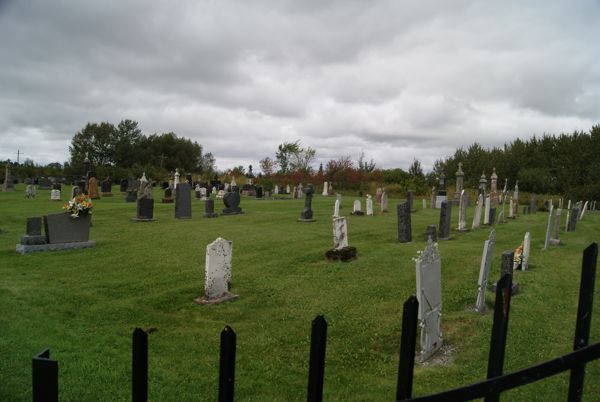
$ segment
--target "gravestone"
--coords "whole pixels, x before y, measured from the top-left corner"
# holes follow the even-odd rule
[[[562,210],[561,208],[557,208],[557,210],[554,218],[551,232],[550,239],[549,241],[550,245],[558,245],[560,244],[559,233],[561,220]]]
[[[310,185],[303,189],[303,191],[305,194],[305,203],[304,208],[300,215],[299,222],[314,222],[313,216],[312,205],[312,199],[314,192],[314,188]]]
[[[328,196],[328,192],[329,186],[328,188],[328,183],[326,180],[323,185],[323,189],[322,196]]]
[[[337,217],[333,219],[333,250],[339,250],[343,248],[348,247],[347,228],[347,223],[345,217]]]
[[[567,207],[567,211],[565,225],[565,232],[567,232],[569,231],[570,219],[571,199],[570,201],[569,199]]]
[[[552,204],[550,206],[546,231],[544,246],[543,250],[547,250],[550,244],[551,233],[552,229],[553,216],[554,208]]]
[[[493,172],[491,176],[490,193],[490,200],[492,205],[494,206],[498,205],[498,201],[499,201],[498,197],[497,186],[497,181],[498,177],[496,173],[495,167],[494,166],[493,171]]]
[[[203,216],[205,218],[214,218],[218,217],[218,215],[214,210],[214,200],[212,199],[208,198],[204,201],[205,203],[205,212]]]
[[[416,212],[416,209],[414,209],[413,200],[413,193],[411,190],[407,190],[406,195],[406,199],[409,204],[409,205],[411,212]]]
[[[484,221],[484,225],[489,225],[490,223],[490,214],[491,204],[491,200],[489,196],[488,195],[485,199],[485,204]]]
[[[164,195],[161,201],[163,203],[173,203],[174,201],[172,194],[172,190],[171,187],[168,187],[164,189]]]
[[[472,230],[479,228],[481,221],[482,210],[483,204],[483,195],[479,194],[477,204],[475,209],[473,221],[472,226]]]
[[[409,203],[407,202],[397,204],[398,233],[398,238],[399,242],[404,243],[412,241],[412,236],[411,215]]]
[[[421,348],[420,361],[423,362],[430,358],[433,354],[441,348],[443,342],[441,330],[442,299],[441,290],[441,260],[437,246],[437,244],[429,240],[424,251],[417,256],[416,261],[416,291],[419,304],[418,317],[420,324],[421,331],[420,342]]]
[[[475,309],[478,313],[483,313],[486,311],[485,296],[490,269],[495,245],[495,232],[492,228],[488,239],[484,243],[483,253],[480,266],[480,270],[478,284],[478,294]]]
[[[336,201],[339,201],[339,208],[342,209],[342,195],[340,193],[336,193]]]
[[[32,184],[27,184],[25,192],[25,197],[28,198],[34,198],[36,195],[36,193]]]
[[[435,199],[435,204],[436,208],[441,208],[442,202],[447,200],[447,193],[445,185],[445,177],[444,173],[442,173],[439,178],[439,184],[436,198]]]
[[[146,186],[140,196],[137,200],[137,213],[136,218],[133,219],[136,221],[152,221],[154,220],[153,216],[154,202],[151,186]]]
[[[128,180],[124,178],[120,180],[120,191],[121,193],[125,193],[127,191],[128,185]]]
[[[424,197],[422,200],[422,209],[426,209],[427,207],[426,199]]]
[[[286,184],[286,194],[290,194],[291,193],[291,189],[289,184]]]
[[[256,199],[262,199],[263,197],[263,187],[261,186],[257,186],[256,189]],[[295,196],[294,198],[296,198]]]
[[[81,195],[81,189],[80,187],[75,185],[76,186],[73,186],[71,190],[71,194],[70,199],[72,199],[80,195]]]
[[[479,194],[483,196],[485,200],[486,194],[486,188],[487,180],[484,172],[483,171],[479,181],[479,189],[478,187]]]
[[[42,217],[31,217],[27,218],[26,229],[26,234],[21,237],[20,245],[35,245],[46,244],[46,236],[42,235]]]
[[[62,212],[44,215],[44,224],[46,235],[46,242],[50,244],[61,243],[88,242],[89,238],[91,216],[86,214],[75,218],[68,213]]]
[[[436,190],[435,186],[433,187],[432,188],[430,200],[430,204],[432,209],[435,209],[436,207]]]
[[[383,191],[381,197],[381,203],[380,208],[382,213],[386,213],[389,211],[388,204],[388,195],[386,191]]]
[[[235,192],[230,192],[223,195],[223,202],[226,207],[222,211],[222,215],[231,215],[242,214],[243,212],[239,205],[241,200],[240,195],[237,191]]]
[[[572,210],[570,218],[568,225],[568,230],[566,231],[572,232],[570,231],[575,231],[576,229],[577,220],[579,212],[579,209],[574,207]]]
[[[437,230],[436,225],[428,225],[425,232],[424,239],[426,241],[430,239],[434,242],[438,241],[437,240]]]
[[[442,201],[441,206],[440,214],[439,231],[439,240],[450,240],[451,213],[452,203],[446,200],[447,201]]]
[[[584,216],[588,209],[588,201],[586,201],[583,207],[582,211],[580,215],[579,220],[582,220]]]
[[[464,173],[462,170],[462,164],[460,161],[458,164],[458,169],[455,175],[456,177],[456,184],[453,199],[453,204],[458,205],[460,204],[460,196],[462,193],[463,189]]]
[[[189,183],[185,182],[180,182],[175,189],[175,218],[180,219],[192,219],[191,190]]]
[[[379,187],[377,187],[376,192],[376,203],[381,204],[382,200],[383,188]]]
[[[491,207],[489,211],[489,220],[488,225],[493,226],[495,221],[496,215],[496,207]]]
[[[61,201],[61,191],[57,189],[52,189],[50,195],[50,200],[55,201]]]
[[[88,194],[89,198],[94,200],[96,199],[100,199],[100,195],[99,191],[98,180],[96,177],[93,176],[89,178],[88,183]]]
[[[521,270],[525,271],[526,270],[527,270],[529,266],[528,265],[530,255],[531,247],[531,237],[530,232],[526,232],[523,242],[523,248],[521,266]]]
[[[195,198],[199,200],[203,197],[202,196],[201,189],[199,184],[196,184],[195,189],[194,187]]]
[[[512,197],[511,196],[509,203],[508,218],[511,219],[515,219],[514,212],[514,202]]]
[[[273,194],[279,194],[279,186],[276,184],[274,188]]]
[[[459,210],[458,225],[457,230],[460,232],[464,232],[468,231],[466,224],[467,202],[467,195],[466,195],[464,190],[462,190],[460,195],[459,198]]]
[[[537,204],[535,195],[531,195],[530,199],[529,210],[528,212],[531,214],[536,214],[537,210]]]
[[[353,204],[353,211],[351,214],[351,215],[358,216],[363,216],[364,214],[361,210],[361,201],[358,199],[356,199]]]
[[[369,216],[373,216],[373,201],[371,195],[367,195],[366,206],[366,215]]]
[[[340,212],[340,202],[337,198],[334,204],[334,210],[333,217],[336,218],[340,216],[339,214]]]
[[[109,197],[113,196],[112,191],[112,182],[108,176],[104,181],[101,182],[101,195],[104,197]]]
[[[204,292],[204,297],[195,299],[195,303],[203,305],[210,304],[215,304],[235,299],[239,296],[230,292],[232,276],[232,242],[219,237],[212,243],[206,246],[205,269]],[[180,183],[177,187],[179,188],[184,183]]]
[[[10,174],[10,170],[11,164],[10,166],[10,161],[9,159],[5,165],[5,176],[3,186],[3,191],[5,192],[9,192],[14,190],[14,185],[11,173]]]
[[[127,193],[125,200],[127,202],[136,202],[137,200],[137,190],[128,190]]]

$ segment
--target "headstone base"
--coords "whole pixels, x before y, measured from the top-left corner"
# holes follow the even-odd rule
[[[327,260],[334,261],[339,261],[346,262],[351,261],[357,259],[357,248],[349,246],[348,247],[344,247],[340,249],[331,249],[325,252],[325,256]]]
[[[365,214],[364,212],[360,211],[353,211],[355,212],[351,212],[350,215],[357,216],[364,216]]]
[[[16,244],[16,252],[23,254],[38,252],[50,251],[67,250],[72,249],[91,248],[96,246],[96,242],[92,240],[84,242],[62,243],[45,244],[39,245],[28,245]]]
[[[203,217],[206,218],[214,218],[218,217],[218,214],[214,212],[212,213],[207,213],[203,214]]]
[[[21,244],[24,245],[39,245],[46,244],[46,236],[42,235],[23,235],[21,238]]]
[[[316,219],[306,219],[300,218],[296,221],[299,222],[316,222]]]
[[[152,218],[142,218],[134,217],[136,218],[131,218],[132,221],[137,222],[147,222],[156,221],[156,219]]]
[[[560,245],[560,239],[549,239],[549,244],[552,245]]]
[[[113,195],[113,193],[111,192],[105,192],[101,193],[101,196],[104,197],[112,197]]]
[[[195,303],[201,305],[207,305],[218,304],[223,302],[237,299],[239,296],[235,294],[227,292],[219,297],[211,299],[206,299],[205,297],[201,297],[193,300]]]
[[[161,202],[164,203],[173,203],[174,201],[174,199],[172,198],[162,198]]]
[[[128,192],[127,196],[125,197],[125,201],[128,202],[136,202],[137,200],[137,196],[136,192]]]
[[[233,215],[243,214],[244,212],[240,210],[241,211],[228,211],[227,209],[223,209],[221,214],[222,216]]]

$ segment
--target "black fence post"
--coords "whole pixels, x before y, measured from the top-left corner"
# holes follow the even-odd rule
[[[135,328],[132,335],[132,402],[145,402],[148,398],[148,334],[140,328]]]
[[[584,250],[583,255],[578,307],[576,325],[574,344],[574,350],[577,350],[588,345],[592,314],[596,271],[596,267],[598,252],[598,247],[597,243],[593,243]],[[569,402],[581,401],[582,397],[585,371],[585,363],[571,370],[568,397]]]
[[[34,402],[58,402],[58,361],[50,359],[50,353],[49,349],[45,349],[32,358],[32,393]]]
[[[219,402],[232,402],[234,398],[235,362],[236,352],[236,335],[232,328],[227,326],[221,331],[220,354],[219,387]]]
[[[323,315],[319,315],[312,321],[311,336],[310,358],[309,361],[309,371],[307,401],[312,402],[321,402],[323,394],[324,373],[325,363],[326,340],[327,336],[327,323]]]
[[[416,296],[411,296],[405,302],[403,307],[402,326],[399,360],[396,396],[396,401],[412,398],[412,391],[415,355],[417,331],[418,313],[418,301]]]
[[[512,286],[512,266],[514,257],[514,253],[510,251],[506,251],[502,253],[502,272],[509,272],[503,275],[497,284],[496,291],[496,296],[494,308],[494,315],[490,348],[488,362],[487,379],[503,375],[503,366],[508,328],[508,324]],[[495,402],[499,401],[499,392],[484,398],[485,402]],[[511,270],[506,269],[509,265]]]

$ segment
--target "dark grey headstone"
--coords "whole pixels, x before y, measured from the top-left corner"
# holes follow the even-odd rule
[[[537,205],[535,196],[531,196],[530,200],[529,211],[530,214],[535,214],[537,211]]]
[[[121,179],[120,182],[120,192],[124,193],[125,192],[127,191],[128,185],[128,180],[126,179]]]
[[[207,199],[205,202],[205,212],[203,216],[206,218],[215,218],[219,215],[214,211],[214,200],[212,199]]]
[[[398,238],[399,242],[404,243],[412,241],[412,236],[411,215],[410,206],[408,202],[406,202],[397,204],[398,233]]]
[[[42,218],[40,217],[28,217],[27,220],[26,234],[32,236],[37,235],[41,235],[42,223]]]
[[[164,190],[164,197],[167,198],[171,198],[172,196],[172,189],[169,187]]]
[[[576,230],[576,226],[577,220],[579,213],[579,208],[574,208],[573,207],[572,212],[569,218],[568,229],[568,231],[574,231]]]
[[[70,216],[70,214],[65,212],[44,215],[44,223],[47,243],[51,244],[60,243],[87,242],[89,239],[91,216],[86,214],[75,218]]]
[[[145,196],[141,196],[137,201],[137,219],[142,220],[153,220],[154,199]]]
[[[175,190],[176,191],[175,206],[175,218],[184,219],[188,219],[192,217],[191,198],[191,189],[189,183],[183,182],[178,184]]]
[[[127,193],[127,195],[125,199],[126,202],[136,202],[137,198],[137,190],[128,190]]]
[[[439,228],[439,240],[446,240],[450,239],[451,215],[452,203],[446,200],[441,203],[440,215]]]
[[[432,241],[435,242],[437,241],[437,229],[435,225],[428,225],[425,232],[424,239],[426,242],[430,237]]]
[[[263,188],[261,186],[257,186],[256,189],[256,198],[263,198]]]
[[[243,213],[242,209],[239,206],[241,200],[240,195],[237,191],[231,192],[225,194],[223,198],[224,205],[227,207],[222,210],[222,215],[228,215],[239,214]]]
[[[501,270],[501,278],[506,274],[513,276],[514,252],[510,251],[502,251]],[[519,287],[518,283],[512,282],[511,295],[518,293]],[[495,285],[492,287],[495,292],[496,288]]]
[[[413,194],[412,190],[408,190],[406,193],[406,199],[409,205],[409,208],[411,212],[416,212],[416,210],[413,205]]]
[[[104,193],[110,193],[112,190],[112,183],[110,179],[105,179],[107,180],[102,181],[101,186],[101,191]]]
[[[492,207],[490,208],[489,217],[489,221],[488,225],[491,226],[493,226],[495,221],[496,215],[496,207]]]

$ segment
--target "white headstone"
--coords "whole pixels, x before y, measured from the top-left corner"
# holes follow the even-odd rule
[[[326,180],[323,185],[323,190],[322,194],[323,196],[327,196],[328,194],[328,183]]]
[[[442,344],[441,321],[442,302],[441,293],[441,260],[437,247],[437,243],[433,243],[430,238],[425,249],[416,259],[416,288],[419,305],[418,317],[420,321],[421,333],[420,341],[421,347],[420,362],[425,361],[441,348]]]
[[[492,228],[488,239],[484,243],[483,253],[480,266],[480,270],[478,284],[478,293],[475,310],[480,313],[484,313],[486,311],[485,296],[487,286],[487,282],[491,265],[495,244],[495,232]]]
[[[274,189],[273,193],[275,194],[279,194],[279,188],[277,184],[276,184],[274,188]]]
[[[354,213],[359,212],[361,212],[361,203],[358,199],[354,201],[353,206],[353,211]]]
[[[459,209],[458,226],[457,230],[463,232],[468,230],[466,226],[466,219],[467,201],[466,196],[464,188],[461,192],[459,200]]]
[[[366,215],[369,216],[373,216],[373,201],[371,195],[367,195],[366,206]]]
[[[567,210],[565,226],[565,231],[568,231],[569,227],[571,204],[571,200],[568,200]]]
[[[200,304],[214,304],[237,298],[237,295],[230,293],[230,286],[232,275],[232,242],[218,237],[213,243],[207,245],[206,249],[205,270],[204,297],[195,301]]]
[[[588,208],[588,201],[586,201],[584,205],[581,213],[580,216],[579,220],[582,220]]]
[[[333,217],[333,250],[339,250],[345,247],[348,247],[347,230],[346,217]]]
[[[528,261],[530,256],[531,244],[531,239],[530,232],[526,232],[525,236],[524,237],[524,243],[522,257],[522,262],[521,269],[524,271],[528,269]]]
[[[179,183],[180,173],[179,174],[178,169],[176,169],[174,176],[174,177],[173,187],[175,190]]]
[[[553,216],[554,208],[552,204],[550,204],[549,216],[548,217],[547,228],[545,237],[544,250],[547,250],[549,245],[550,245],[551,232],[552,228]]]
[[[509,212],[508,216],[509,218],[513,218],[514,217],[513,212],[513,199],[511,196],[509,204]]]
[[[336,199],[334,206],[334,212],[333,217],[335,218],[339,217],[340,205],[340,200],[338,199]]]
[[[427,208],[427,203],[425,198],[423,198],[422,201],[422,208],[425,209]]]
[[[287,184],[286,187],[286,193],[289,194],[291,193],[291,189],[289,184]]]
[[[380,208],[382,213],[388,212],[388,195],[386,191],[383,191],[381,195],[381,203]]]
[[[475,209],[472,227],[473,230],[479,228],[481,221],[482,210],[483,204],[483,196],[480,194],[478,198],[477,204]]]
[[[490,196],[487,196],[485,200],[485,206],[484,221],[484,225],[489,225],[490,223],[490,217],[491,201]]]
[[[61,199],[61,191],[57,189],[53,189],[52,191],[51,189],[51,194],[50,199],[54,201],[60,201]]]

